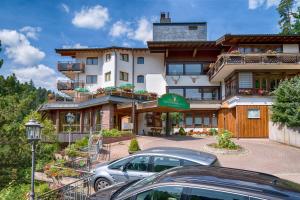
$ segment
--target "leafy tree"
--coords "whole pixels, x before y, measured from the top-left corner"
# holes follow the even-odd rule
[[[280,19],[279,24],[281,28],[281,34],[285,35],[296,34],[300,34],[300,8],[295,8],[296,4],[295,0],[281,0],[281,1],[277,9],[278,12],[280,16]]]
[[[300,77],[298,76],[297,76],[289,80],[285,80],[280,83],[278,87],[273,93],[275,97],[273,106],[272,107],[272,114],[271,118],[273,122],[280,123],[286,125],[290,127],[300,126]]]
[[[3,59],[0,59],[0,69],[3,64]],[[0,42],[0,53],[2,49],[1,46],[1,40]]]

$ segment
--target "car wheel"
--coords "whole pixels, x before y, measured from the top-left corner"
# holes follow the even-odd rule
[[[102,189],[111,185],[111,184],[107,179],[103,178],[98,178],[95,183],[94,188],[94,189],[96,192]]]

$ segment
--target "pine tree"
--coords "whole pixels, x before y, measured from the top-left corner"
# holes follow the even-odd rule
[[[295,9],[296,4],[295,0],[281,0],[281,1],[277,9],[278,12],[280,16],[279,24],[281,29],[281,34],[285,35],[298,34],[300,33],[300,8]]]

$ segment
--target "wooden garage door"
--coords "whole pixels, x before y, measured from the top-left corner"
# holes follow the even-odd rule
[[[236,128],[236,136],[242,138],[267,138],[268,136],[268,106],[247,105],[245,106],[237,106],[236,109],[236,121],[237,119]]]

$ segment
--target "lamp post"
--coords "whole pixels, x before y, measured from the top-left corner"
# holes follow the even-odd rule
[[[69,147],[71,143],[71,124],[73,124],[75,120],[75,116],[71,113],[68,113],[66,116],[66,120],[69,126]]]
[[[33,119],[30,120],[30,121],[25,124],[27,137],[28,141],[31,143],[32,147],[32,167],[31,182],[31,186],[30,199],[33,200],[35,195],[34,192],[34,182],[35,164],[35,145],[41,138],[41,131],[42,127],[40,123],[39,123]]]

